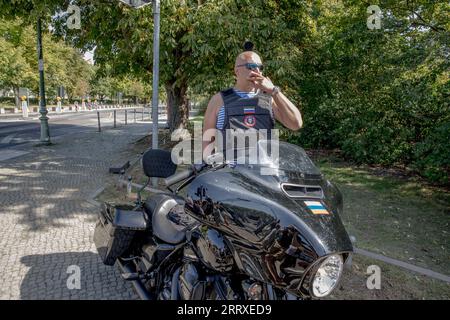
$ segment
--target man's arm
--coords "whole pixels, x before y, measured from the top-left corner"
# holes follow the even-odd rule
[[[272,106],[274,111],[275,118],[288,128],[292,130],[298,130],[302,127],[303,123],[301,114],[299,110],[283,93],[280,92],[273,96],[273,102]]]
[[[275,94],[273,98],[273,102],[272,106],[274,111],[275,118],[288,128],[292,130],[298,130],[302,127],[303,123],[300,111],[285,95],[280,92]],[[270,78],[262,76],[262,75],[255,72],[251,72],[248,80],[254,83],[255,88],[262,90],[272,95],[274,86]]]
[[[217,116],[218,109],[223,105],[223,101],[220,93],[218,93],[212,97],[208,104],[205,114],[204,118],[203,131],[203,143],[202,141],[203,158],[206,162],[206,157],[210,155],[212,150],[211,147],[205,150],[211,143],[215,141],[215,137]],[[207,135],[204,134],[207,133]]]

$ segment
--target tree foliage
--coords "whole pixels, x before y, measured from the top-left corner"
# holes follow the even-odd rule
[[[13,88],[17,97],[19,93],[19,87],[26,87],[37,94],[38,91],[39,79],[36,46],[36,33],[32,26],[23,24],[21,20],[9,21],[3,19],[0,23],[0,87],[5,88]],[[92,75],[92,66],[85,61],[80,51],[69,46],[60,40],[53,39],[50,34],[44,33],[43,40],[45,71],[45,76],[47,95],[51,98],[55,97],[59,86],[64,86],[69,97],[76,96],[83,96],[89,94],[89,82]]]
[[[210,95],[232,84],[234,59],[246,38],[254,42],[267,67],[267,73],[301,109],[304,119],[304,128],[298,134],[286,133],[285,138],[307,147],[340,148],[346,157],[361,163],[388,165],[402,164],[413,168],[431,180],[442,183],[449,183],[450,159],[449,60],[449,18],[450,4],[446,1],[412,0],[382,0],[378,1],[342,0],[163,0],[161,10],[161,84],[167,95],[171,130],[187,124],[187,94]],[[151,5],[137,11],[111,0],[11,0],[0,0],[1,16],[26,16],[29,21],[34,21],[39,16],[54,27],[55,33],[67,42],[83,50],[95,50],[97,73],[94,91],[100,92],[120,87],[118,81],[128,83],[129,95],[149,94],[152,65],[152,40],[153,26]],[[68,16],[64,12],[70,2],[81,7],[82,30],[68,30],[65,25]],[[369,5],[378,5],[381,9],[381,29],[368,30],[367,23]],[[11,45],[2,59],[6,61],[15,55],[26,55],[28,51],[12,53]],[[17,59],[14,68],[23,69],[22,60]]]
[[[160,78],[167,95],[171,129],[186,125],[188,113],[187,106],[187,98],[188,87],[192,92],[211,93],[231,85],[233,81],[232,71],[234,60],[246,39],[251,39],[260,53],[267,59],[268,67],[273,66],[274,78],[290,75],[293,71],[291,59],[299,49],[294,44],[302,44],[302,40],[306,35],[309,29],[299,27],[308,25],[307,13],[308,5],[299,0],[285,1],[244,1],[228,0],[194,1],[164,0],[161,5],[161,49]],[[94,2],[85,0],[71,1],[81,7],[82,17],[82,31],[68,30],[65,26],[67,15],[59,15],[55,25],[57,33],[76,46],[86,49],[95,48],[95,61],[100,65],[110,64],[116,74],[130,74],[144,81],[151,80],[152,60],[152,40],[153,26],[151,5],[137,11],[123,5],[104,0]],[[61,6],[63,2],[53,1]]]
[[[298,68],[305,69],[305,73],[296,79],[304,102],[305,129],[299,135],[291,136],[294,141],[313,147],[340,148],[348,158],[363,163],[388,165],[401,164],[414,168],[433,181],[449,184],[450,156],[449,59],[449,22],[445,12],[449,12],[449,3],[444,1],[379,1],[379,5],[383,10],[381,30],[368,30],[366,24],[368,3],[359,1],[329,1],[321,3],[315,23],[315,33],[311,43],[297,63]]]

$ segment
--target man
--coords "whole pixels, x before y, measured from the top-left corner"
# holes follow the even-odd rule
[[[258,130],[265,129],[268,133],[270,139],[270,130],[274,128],[275,119],[291,130],[299,130],[302,126],[302,118],[300,112],[296,106],[281,92],[279,87],[275,86],[270,79],[262,74],[263,68],[262,61],[258,54],[250,49],[241,53],[237,56],[234,68],[234,72],[236,76],[236,82],[234,87],[220,92],[214,95],[209,102],[205,115],[203,128],[204,132],[203,151],[204,161],[211,153],[212,142],[218,137],[217,131],[221,131],[224,140],[222,146],[226,145],[227,130],[232,129],[254,129]],[[208,129],[211,132],[216,132],[214,135],[208,137],[205,133]]]

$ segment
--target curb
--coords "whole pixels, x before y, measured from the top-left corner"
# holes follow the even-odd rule
[[[387,257],[383,255],[374,253],[366,250],[354,247],[354,253],[358,254],[384,262],[388,264],[394,265],[401,268],[417,273],[439,280],[450,283],[450,277],[440,273],[427,269],[410,264],[402,261]]]

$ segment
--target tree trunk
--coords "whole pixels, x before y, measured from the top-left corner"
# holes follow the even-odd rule
[[[171,133],[172,132],[177,129],[183,128],[187,128],[189,113],[186,93],[187,91],[187,85],[185,84],[180,85],[176,86],[171,83],[166,83],[165,87],[167,95],[167,104],[168,122]]]

